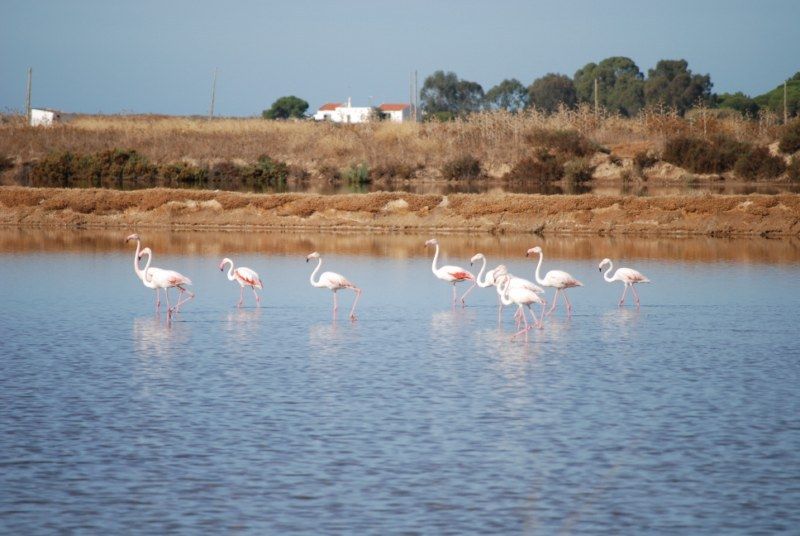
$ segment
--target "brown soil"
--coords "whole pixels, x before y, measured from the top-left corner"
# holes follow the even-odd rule
[[[208,191],[156,189],[136,191],[119,191],[99,189],[50,189],[3,187],[0,191],[0,225],[111,228],[231,229],[236,228],[271,229],[366,230],[381,232],[457,232],[620,235],[797,236],[800,232],[800,194],[762,195],[714,195],[647,197],[582,195],[578,196],[551,196],[516,194],[457,194],[445,196],[385,192],[326,196],[310,194],[252,194]]]

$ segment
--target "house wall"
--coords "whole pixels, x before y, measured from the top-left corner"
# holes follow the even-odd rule
[[[50,126],[57,121],[57,116],[56,112],[51,111],[47,110],[35,109],[31,109],[30,126]]]

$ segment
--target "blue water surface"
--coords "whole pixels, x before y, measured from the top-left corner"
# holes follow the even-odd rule
[[[356,324],[345,318],[353,295],[341,291],[338,323],[331,320],[331,292],[309,286],[310,265],[300,256],[230,252],[237,262],[259,271],[265,284],[262,309],[234,307],[240,290],[217,270],[218,257],[199,253],[157,254],[154,264],[190,275],[197,295],[172,322],[153,313],[153,295],[132,274],[132,246],[120,244],[119,251],[15,252],[0,255],[0,532],[8,534],[87,533],[194,533],[502,534],[739,534],[796,532],[800,526],[800,295],[798,263],[672,261],[668,259],[628,259],[655,283],[640,286],[642,309],[615,306],[622,287],[603,282],[594,260],[546,258],[544,267],[566,269],[587,285],[569,292],[576,311],[570,320],[561,309],[527,339],[514,340],[510,308],[498,324],[495,291],[476,289],[466,309],[450,307],[450,288],[433,277],[425,251],[411,258],[325,254],[323,269],[338,270],[364,289]],[[533,264],[521,258],[506,260],[513,272],[532,278]]]

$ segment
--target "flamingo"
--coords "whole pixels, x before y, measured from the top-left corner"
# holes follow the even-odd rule
[[[481,276],[486,266],[486,259],[483,254],[479,253],[471,258],[471,265],[479,260],[483,260],[483,265],[476,278],[476,284],[480,287],[484,288],[495,285],[498,296],[499,308],[501,312],[504,305],[502,301],[502,291],[501,284],[506,278],[510,278],[512,287],[519,286],[524,287],[538,294],[543,294],[545,290],[528,280],[513,275],[508,272],[506,266],[502,264],[493,269],[488,271],[482,281]],[[514,317],[518,319],[518,311]]]
[[[145,271],[140,269],[139,264],[141,245],[139,234],[132,234],[125,238],[126,243],[131,240],[136,240],[137,246],[134,255],[134,271],[137,276],[147,288],[154,289],[156,292],[156,299],[155,304],[156,312],[158,313],[160,309],[160,289],[146,279],[145,275]]]
[[[260,307],[260,299],[256,291],[256,288],[263,290],[263,285],[258,275],[254,270],[245,267],[241,267],[234,269],[234,262],[229,258],[223,258],[219,266],[220,271],[223,271],[226,264],[231,264],[226,277],[231,281],[235,281],[239,283],[241,288],[239,301],[237,307],[241,307],[244,300],[243,295],[245,286],[249,286],[253,291],[258,306]]]
[[[637,308],[639,308],[640,303],[638,294],[635,289],[634,285],[638,283],[650,283],[651,281],[641,273],[633,269],[624,267],[617,269],[613,276],[608,277],[613,268],[613,264],[610,259],[606,258],[599,264],[599,270],[602,271],[604,266],[608,264],[608,269],[603,275],[605,281],[610,282],[619,281],[624,284],[624,289],[618,305],[623,306],[628,287],[632,290]]]
[[[512,278],[505,276],[500,284],[502,288],[501,300],[506,305],[517,304],[519,313],[525,326],[512,337],[513,338],[523,333],[527,333],[531,328],[528,323],[524,308],[527,307],[531,315],[534,324],[539,328],[543,327],[542,321],[544,319],[546,303],[543,298],[533,291],[523,286],[512,286]],[[542,305],[541,316],[541,320],[536,318],[535,314],[531,308],[531,303],[539,303]]]
[[[555,309],[559,292],[563,292],[564,299],[567,307],[568,315],[571,315],[572,307],[569,301],[565,289],[582,286],[583,284],[566,272],[559,270],[552,270],[547,272],[544,278],[540,278],[540,270],[543,259],[543,253],[541,247],[537,246],[526,251],[526,257],[538,253],[539,259],[535,272],[535,279],[538,284],[547,287],[555,288],[556,290],[551,307],[547,314],[551,314]]]
[[[507,272],[505,266],[501,265],[503,270],[496,274],[496,287],[499,298],[501,302],[500,309],[505,305],[502,301],[503,292],[502,287],[506,280],[510,281],[509,285],[511,289],[520,288],[538,294],[543,294],[546,292],[541,287],[528,280],[514,275]],[[521,321],[520,314],[522,312],[518,309],[515,313],[514,317],[517,322],[518,326]],[[544,302],[544,297],[540,299]]]
[[[431,239],[425,242],[426,246],[434,245],[436,249],[432,264],[432,272],[436,277],[453,285],[453,305],[455,308],[456,300],[456,290],[455,286],[458,282],[465,281],[474,281],[471,287],[461,296],[462,307],[465,307],[465,298],[476,285],[476,281],[474,275],[462,268],[455,266],[447,265],[437,268],[436,265],[439,253],[439,245],[437,239]]]
[[[320,275],[317,281],[314,281],[314,277],[320,269],[322,262],[321,255],[317,252],[313,252],[306,257],[306,262],[312,259],[319,259],[317,266],[309,278],[311,285],[318,288],[329,288],[333,293],[333,318],[336,319],[336,313],[338,309],[337,298],[337,291],[341,289],[352,289],[356,294],[349,317],[353,322],[357,319],[354,312],[358,301],[363,291],[341,275],[333,272],[325,272]]]
[[[159,289],[164,289],[168,306],[168,317],[179,311],[181,305],[194,298],[194,294],[183,287],[186,285],[192,285],[192,281],[187,277],[175,271],[151,267],[150,266],[152,259],[152,252],[149,247],[145,247],[138,255],[139,259],[147,254],[148,259],[144,269],[141,271],[143,283],[150,288],[154,288],[158,292]],[[178,302],[172,307],[169,300],[168,289],[173,287],[178,288],[179,292]],[[188,293],[189,297],[184,299],[183,294],[184,292]]]

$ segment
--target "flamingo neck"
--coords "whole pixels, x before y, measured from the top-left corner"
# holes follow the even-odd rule
[[[146,282],[150,282],[148,276],[148,272],[152,259],[152,252],[148,251],[144,253],[146,254],[148,259],[143,270],[141,272],[140,278],[141,276],[142,281]]]
[[[512,304],[512,300],[508,297],[508,292],[510,285],[511,279],[512,278],[508,277],[503,285],[504,285],[501,290],[500,297],[502,303],[507,306]]]
[[[435,246],[435,252],[432,263],[432,271],[435,275],[438,274],[438,270],[436,265],[438,260],[439,251],[439,247],[438,242]]]
[[[141,249],[140,239],[137,239],[137,245],[136,250],[134,254],[133,260],[134,272],[140,279],[144,280],[144,271],[141,270],[139,266],[139,256]]]
[[[483,273],[486,267],[487,262],[485,257],[481,260],[483,261],[482,266],[476,278],[476,282],[479,287],[485,288],[491,285],[486,281],[489,278],[487,273],[482,282],[481,277]]]
[[[609,276],[609,275],[613,268],[613,262],[609,262],[609,266],[607,270],[604,274],[604,280],[608,282],[613,282],[614,278]]]
[[[321,256],[318,260],[318,262],[317,266],[310,276],[309,280],[312,286],[317,287],[319,287],[324,286],[319,283],[319,281],[315,281],[314,278],[317,273],[320,270],[322,262]]]
[[[544,284],[544,280],[540,277],[540,271],[543,260],[543,252],[539,251],[539,258],[535,272],[535,278],[538,284],[542,285]]]
[[[227,277],[232,282],[235,278],[233,274],[234,269],[234,265],[232,260],[228,259],[225,263],[230,265],[229,268],[228,272]]]

